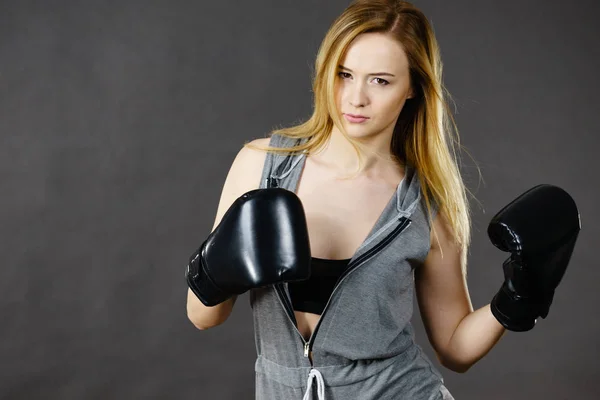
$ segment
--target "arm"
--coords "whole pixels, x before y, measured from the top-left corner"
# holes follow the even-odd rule
[[[219,225],[224,214],[237,198],[248,191],[258,189],[266,155],[264,152],[243,147],[236,156],[230,168],[223,187],[212,231]],[[233,296],[224,302],[212,307],[205,306],[188,287],[187,300],[187,317],[199,329],[207,329],[221,324],[230,316],[237,297]],[[250,142],[260,146],[267,146],[270,138],[261,138]]]
[[[454,243],[451,231],[443,214],[438,214],[433,223],[438,235],[439,243],[432,234],[430,251],[424,263],[415,270],[415,284],[417,299],[428,338],[441,364],[456,372],[465,372],[480,359],[487,354],[503,335],[504,329],[493,316],[488,305],[474,311],[470,300],[465,276],[462,271],[461,261],[462,257],[462,248]]]

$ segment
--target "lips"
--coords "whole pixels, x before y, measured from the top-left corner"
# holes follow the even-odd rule
[[[367,117],[361,116],[356,116],[352,114],[344,114],[344,117],[348,122],[353,123],[362,123],[370,118]]]
[[[365,118],[365,119],[369,117],[367,117],[362,115],[358,115],[347,113],[345,113],[345,115],[355,118]]]

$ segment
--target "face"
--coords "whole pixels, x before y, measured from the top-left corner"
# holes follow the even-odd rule
[[[336,102],[345,129],[350,136],[356,138],[362,138],[382,134],[392,134],[395,124],[406,99],[412,97],[410,83],[408,59],[402,47],[397,41],[382,33],[366,33],[358,36],[351,44],[341,62],[336,79]],[[348,114],[363,116],[367,119],[352,119]]]

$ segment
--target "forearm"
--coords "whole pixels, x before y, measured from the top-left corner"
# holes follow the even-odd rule
[[[499,323],[493,315],[489,304],[472,312],[462,319],[451,338],[448,344],[444,360],[444,366],[456,372],[465,372],[474,364],[486,355],[500,339],[506,331],[504,327]]]
[[[214,306],[210,307],[205,306],[195,295],[190,289],[188,289],[187,306],[187,315],[189,320],[200,330],[207,329],[221,324],[228,318],[232,311],[237,296],[233,296],[224,302]]]

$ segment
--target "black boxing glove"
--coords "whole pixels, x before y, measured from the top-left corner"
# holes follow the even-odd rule
[[[185,274],[188,286],[204,305],[213,306],[225,301],[232,296],[241,294],[252,288],[267,286],[275,283],[304,280],[310,278],[310,261],[311,257],[307,225],[304,210],[300,200],[294,192],[281,188],[268,188],[249,191],[237,199],[226,212],[219,224],[194,254],[190,258]]]
[[[531,330],[535,325],[538,317],[546,318],[553,300],[555,290],[563,277],[571,257],[580,228],[580,216],[575,202],[567,192],[555,186],[543,184],[528,190],[506,206],[493,217],[488,227],[488,234],[492,243],[502,251],[510,252],[511,256],[503,264],[505,281],[491,303],[491,310],[494,316],[506,329],[519,332]]]

